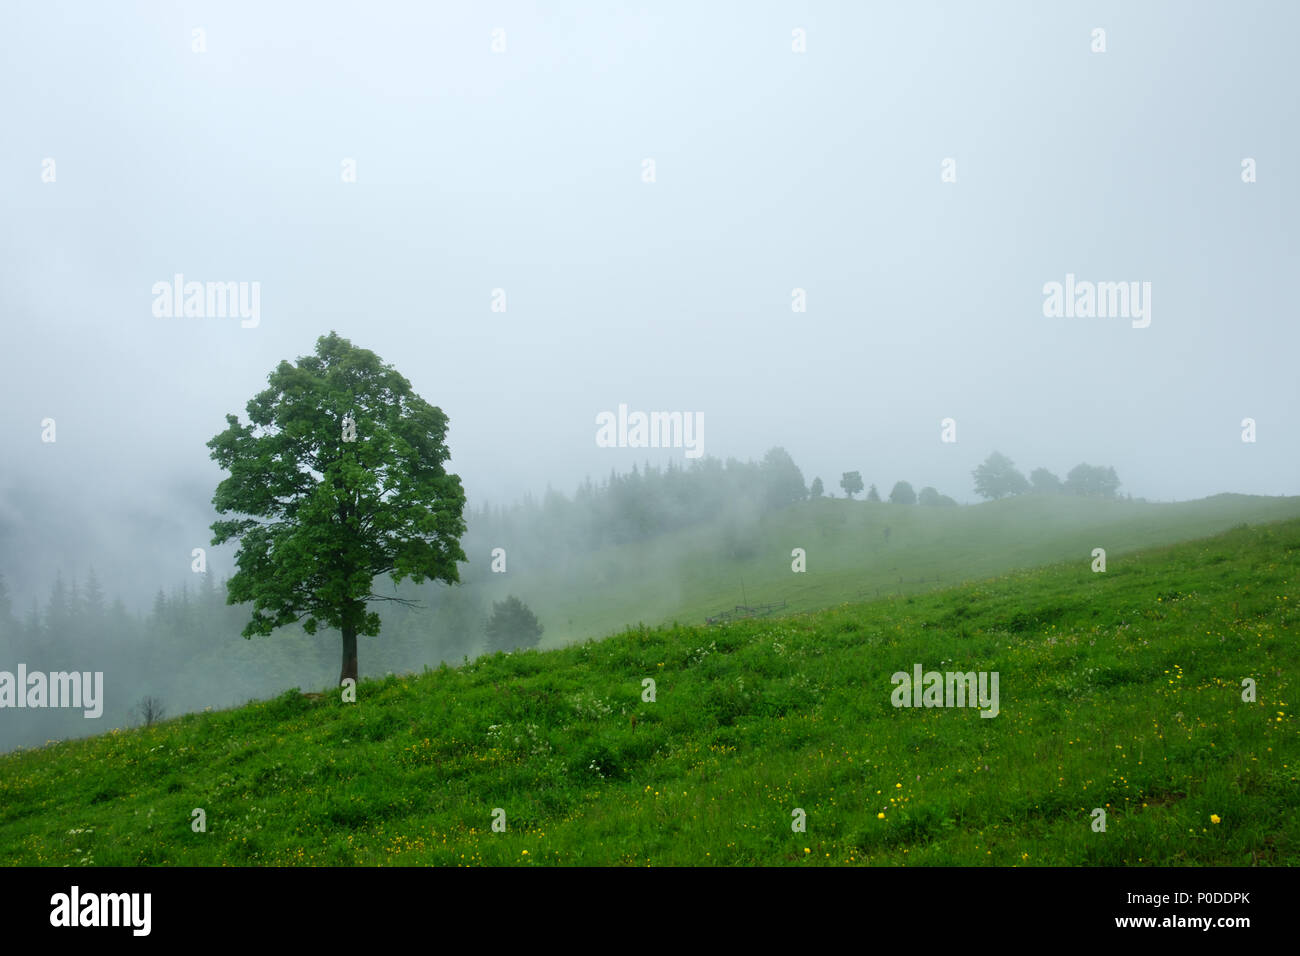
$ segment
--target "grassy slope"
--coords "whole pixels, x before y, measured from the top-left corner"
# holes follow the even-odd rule
[[[0,757],[0,861],[21,864],[412,863],[901,864],[1300,864],[1300,825],[1293,810],[1300,746],[1289,702],[1297,672],[1295,571],[1300,555],[1300,521],[1288,521],[1111,560],[1106,574],[1090,573],[1088,558],[952,589],[719,628],[640,629],[593,644],[483,659],[468,668],[362,684],[358,704],[290,696],[232,711],[189,716],[157,726]],[[889,676],[918,662],[929,668],[999,671],[1001,714],[988,720],[972,709],[893,709]],[[1108,806],[1107,832],[1091,832],[1090,812]],[[1241,702],[1243,677],[1258,680],[1258,703]],[[205,808],[209,832],[191,832],[190,812]],[[490,832],[491,811],[505,808],[508,832]],[[640,701],[645,677],[657,680],[657,702]],[[807,833],[790,830],[795,807],[807,811]]]
[[[1300,517],[1300,497],[1221,496],[1173,504],[1030,496],[960,508],[926,508],[824,498],[748,521],[720,513],[709,524],[572,558],[544,541],[470,539],[459,612],[436,601],[448,597],[445,585],[403,586],[405,597],[433,600],[434,606],[388,622],[379,637],[360,640],[361,676],[378,677],[476,656],[485,645],[480,623],[492,601],[516,593],[531,605],[546,628],[542,646],[553,648],[619,631],[629,624],[697,623],[742,601],[742,592],[754,603],[788,601],[791,614],[897,594],[915,594],[1011,571],[1089,555],[1094,547],[1105,547],[1109,555],[1205,536],[1235,526]],[[338,673],[339,633],[327,629],[313,638],[294,625],[248,642],[237,635],[247,617],[236,613],[227,632],[186,657],[159,656],[149,673],[127,675],[111,668],[105,718],[94,724],[71,714],[46,713],[43,720],[0,713],[0,750],[82,735],[133,722],[126,710],[145,690],[124,694],[126,684],[146,686],[175,714],[273,697],[289,688],[318,689],[331,683]],[[495,545],[509,548],[509,574],[488,573],[488,554]],[[796,546],[807,551],[808,574],[792,574],[790,552]],[[25,655],[32,669],[50,670],[38,655]]]
[[[633,622],[693,624],[742,602],[742,588],[750,603],[789,601],[790,611],[808,611],[895,594],[913,594],[1024,568],[1086,557],[1098,546],[1110,555],[1212,535],[1241,523],[1260,523],[1300,517],[1300,498],[1220,495],[1206,499],[1171,504],[1032,496],[952,509],[928,508],[825,499],[810,501],[743,526],[724,519],[708,526],[667,535],[648,543],[610,548],[572,564],[559,563],[551,553],[511,551],[510,573],[485,577],[492,601],[514,592],[528,602],[545,625],[544,648],[616,632]],[[808,574],[791,573],[791,550],[797,546],[807,551]],[[736,559],[736,549],[752,553]],[[887,544],[882,531],[892,529]]]

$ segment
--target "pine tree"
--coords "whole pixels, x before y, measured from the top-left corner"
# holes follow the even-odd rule
[[[91,623],[91,627],[98,627],[105,610],[105,596],[101,585],[92,566],[89,572],[86,584],[83,591],[83,614]]]
[[[0,626],[7,635],[13,633],[12,606],[8,587],[3,574],[0,574]]]
[[[14,652],[14,644],[18,637],[16,624],[12,617],[12,610],[8,587],[3,575],[0,573],[0,654],[4,655],[3,660],[7,662]]]
[[[56,664],[62,665],[64,652],[71,644],[72,636],[71,631],[73,623],[67,588],[59,570],[55,577],[45,615],[45,623],[42,648],[50,657],[50,666]]]

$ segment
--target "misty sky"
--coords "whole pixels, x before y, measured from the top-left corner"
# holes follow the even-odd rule
[[[682,451],[597,448],[595,415],[619,406],[702,414],[705,455],[750,459],[779,444],[832,491],[851,468],[885,492],[899,478],[972,502],[971,469],[997,448],[1025,471],[1044,465],[1062,477],[1078,461],[1115,466],[1125,493],[1168,501],[1229,491],[1273,495],[1300,492],[1296,199],[1298,6],[1291,3],[666,3],[212,4],[47,2],[0,6],[0,436],[0,568],[15,589],[44,593],[55,566],[80,575],[93,563],[110,591],[150,590],[188,569],[190,547],[207,546],[218,469],[204,444],[262,388],[277,362],[307,354],[331,328],[391,363],[450,418],[452,462],[474,506],[575,484],[645,460],[686,462]],[[156,318],[151,287],[180,273],[188,280],[260,282],[260,324],[244,329],[238,317]],[[1078,280],[1151,282],[1151,325],[1138,329],[1126,318],[1045,318],[1043,285]],[[939,442],[942,418],[957,419],[958,442]],[[1242,418],[1258,421],[1258,442],[1241,442]],[[1242,183],[1244,157],[1257,161],[1257,183]],[[44,418],[56,419],[57,442],[40,441]],[[791,311],[793,288],[806,289],[807,312]],[[941,182],[941,161],[956,159],[956,182]],[[806,53],[791,52],[794,28],[806,30]],[[507,312],[490,311],[495,288],[506,290]],[[1105,29],[1106,52],[1091,52],[1095,27]],[[356,160],[356,182],[342,182],[343,160]]]

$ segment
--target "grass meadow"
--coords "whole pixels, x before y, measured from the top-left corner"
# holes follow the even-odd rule
[[[1294,809],[1300,746],[1291,704],[1298,663],[1295,575],[1300,553],[1300,520],[1239,527],[1210,538],[1109,556],[1105,573],[1092,572],[1088,547],[1068,562],[937,589],[722,625],[639,627],[565,648],[485,656],[465,666],[360,683],[356,703],[343,703],[334,689],[313,700],[294,689],[275,700],[0,756],[0,858],[6,865],[1294,865],[1300,862],[1300,822]],[[927,670],[999,673],[999,714],[987,719],[975,708],[895,708],[890,675],[919,663]],[[1093,828],[1098,807],[1106,812],[1104,833]],[[1255,682],[1255,700],[1242,700],[1247,678]]]

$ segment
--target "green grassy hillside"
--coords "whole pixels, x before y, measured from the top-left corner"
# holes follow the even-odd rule
[[[516,594],[532,607],[545,627],[542,648],[556,648],[618,632],[630,624],[697,624],[737,604],[788,603],[783,616],[885,597],[915,595],[1020,569],[1085,558],[1100,546],[1113,558],[1138,549],[1198,538],[1234,527],[1300,517],[1300,497],[1223,496],[1172,504],[1032,495],[967,507],[936,508],[822,499],[763,514],[732,504],[698,526],[594,551],[568,550],[562,514],[550,532],[522,521],[523,531],[470,526],[461,585],[376,582],[377,591],[414,600],[415,607],[378,604],[385,621],[380,635],[359,641],[360,674],[370,679],[475,658],[486,648],[483,626],[494,602]],[[313,637],[296,624],[248,641],[238,635],[249,619],[249,605],[226,607],[215,589],[211,595],[172,593],[167,605],[131,631],[109,627],[82,635],[91,655],[78,658],[80,669],[104,670],[107,684],[104,720],[92,724],[67,711],[0,717],[0,751],[135,724],[131,710],[145,694],[161,699],[170,715],[273,698],[290,688],[314,689],[332,684],[339,672],[340,634],[327,628]],[[0,667],[54,670],[64,667],[48,653],[57,643],[30,642],[21,647],[0,633]],[[508,574],[489,572],[489,554],[498,545],[509,551]],[[806,551],[807,573],[791,572],[793,549]]]
[[[707,617],[738,604],[788,601],[791,612],[808,611],[895,594],[914,594],[1025,568],[1084,557],[1100,546],[1111,555],[1208,536],[1242,523],[1262,523],[1300,517],[1300,498],[1220,495],[1205,499],[1171,504],[1058,496],[1026,496],[959,508],[934,508],[831,499],[813,500],[751,520],[722,516],[710,525],[666,535],[644,543],[608,548],[583,559],[559,560],[543,547],[512,551],[508,575],[480,574],[473,578],[493,601],[515,593],[528,602],[546,626],[542,647],[557,647],[620,630],[630,623],[703,623]],[[807,573],[793,574],[791,551],[798,546],[807,552]]]
[[[0,756],[0,859],[7,864],[998,864],[1300,864],[1300,825],[1294,810],[1300,742],[1289,702],[1297,672],[1295,572],[1300,556],[1300,520],[1122,556],[1113,539],[1082,536],[1070,562],[948,589],[721,627],[644,628],[560,650],[484,658],[468,667],[361,684],[356,704],[292,694],[237,710],[188,716],[153,727]],[[894,708],[890,676],[919,664],[927,669],[999,672],[999,714],[988,719],[972,708]],[[894,535],[935,534],[917,508]],[[1113,548],[1105,574],[1089,571],[1092,546]],[[971,575],[1002,545],[993,541],[971,551]],[[1257,681],[1258,700],[1242,702],[1242,679]],[[1094,807],[1107,810],[1106,832],[1090,828]],[[193,809],[206,812],[207,833],[191,829]],[[506,832],[492,832],[495,808],[505,811]],[[792,832],[795,810],[806,812],[806,833]],[[656,681],[656,701],[641,700],[646,678]],[[810,588],[818,551],[809,546]]]

